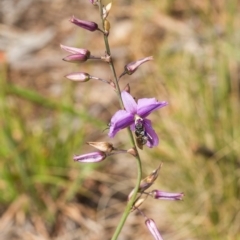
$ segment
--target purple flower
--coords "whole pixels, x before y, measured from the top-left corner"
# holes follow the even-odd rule
[[[145,222],[146,225],[153,236],[155,240],[163,240],[163,239],[160,234],[154,221],[154,220],[148,218]]]
[[[157,199],[172,200],[182,200],[182,199],[184,195],[183,193],[171,193],[158,190],[154,190],[149,194],[151,194],[153,198]]]
[[[74,16],[69,20],[73,23],[78,26],[87,30],[92,31],[99,30],[98,28],[98,24],[94,22],[87,21],[78,19],[79,18],[75,18]]]
[[[118,131],[127,127],[130,126],[130,129],[136,133],[136,126],[139,127],[139,120],[142,125],[142,127],[146,141],[147,146],[150,147],[157,146],[159,141],[158,137],[156,133],[153,129],[150,120],[146,118],[151,112],[167,105],[166,101],[159,102],[154,98],[147,98],[139,99],[137,104],[131,95],[124,90],[121,94],[125,110],[120,110],[115,113],[112,118],[110,124],[109,137],[114,137]]]
[[[106,153],[99,151],[98,152],[94,152],[86,154],[81,155],[77,155],[73,157],[74,161],[82,162],[85,163],[94,162],[98,162],[102,161],[107,157]]]

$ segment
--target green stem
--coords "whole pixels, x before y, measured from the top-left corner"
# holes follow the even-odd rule
[[[118,237],[122,229],[131,210],[137,195],[139,187],[142,177],[142,171],[141,160],[135,143],[134,138],[132,131],[128,127],[128,134],[131,142],[134,147],[136,152],[137,168],[137,180],[136,185],[134,189],[134,192],[130,200],[129,200],[120,220],[118,225],[111,239],[112,240],[116,240]],[[112,58],[110,59],[109,65],[114,77],[114,81],[116,88],[116,92],[118,96],[119,102],[121,106],[122,110],[124,107],[121,95],[121,91],[119,85],[117,76]],[[104,35],[104,40],[106,49],[106,53],[111,57],[110,45],[109,44],[107,35]],[[102,25],[104,28],[104,21],[102,11],[102,5],[101,0],[99,0],[99,11],[102,21]]]

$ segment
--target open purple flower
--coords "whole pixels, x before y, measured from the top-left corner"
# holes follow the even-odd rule
[[[167,105],[166,101],[159,102],[154,98],[147,98],[139,99],[137,104],[131,95],[124,90],[121,94],[125,110],[120,110],[116,112],[113,116],[111,120],[110,125],[109,137],[114,137],[118,131],[127,127],[130,126],[130,129],[141,136],[144,134],[144,136],[146,139],[146,145],[151,148],[158,145],[159,141],[158,137],[156,133],[153,129],[150,120],[146,118],[151,112]],[[142,132],[139,131],[139,124],[141,124]]]

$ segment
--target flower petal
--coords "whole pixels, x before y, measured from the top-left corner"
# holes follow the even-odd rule
[[[143,98],[138,100],[137,109],[137,114],[141,117],[143,118],[148,116],[152,111],[156,110],[165,106],[168,104],[166,101],[159,102],[154,98]]]
[[[109,137],[114,137],[118,131],[129,126],[130,125],[134,122],[134,115],[124,110],[118,110],[113,116],[110,123],[110,127],[109,134],[108,132]]]
[[[146,144],[149,148],[151,148],[158,145],[159,141],[159,139],[156,133],[152,127],[151,121],[147,119],[145,119],[143,120],[144,124],[145,130],[147,134],[148,138],[148,140]]]
[[[131,131],[135,131],[135,123],[134,123],[130,125],[130,127]]]
[[[133,98],[128,92],[124,91],[123,90],[121,94],[124,106],[127,112],[132,113],[130,114],[135,115],[137,111],[137,104]]]

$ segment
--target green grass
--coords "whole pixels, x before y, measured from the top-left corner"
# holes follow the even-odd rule
[[[169,109],[159,116],[159,126],[157,131],[162,133],[162,145],[153,155],[165,162],[162,181],[165,187],[185,191],[185,200],[178,211],[177,215],[173,215],[174,223],[179,226],[190,228],[195,239],[240,239],[240,167],[240,89],[239,66],[239,30],[233,22],[240,18],[234,8],[225,9],[228,19],[228,24],[224,30],[225,34],[221,36],[215,35],[211,18],[213,13],[210,8],[210,15],[198,16],[204,25],[200,33],[204,40],[201,46],[201,53],[196,55],[184,51],[180,48],[176,50],[172,48],[175,38],[171,39],[161,46],[156,54],[157,62],[161,76],[162,82],[167,90],[167,96],[170,104]],[[164,93],[161,86],[157,82],[157,75],[150,77],[156,80],[148,89],[154,88],[157,95]],[[183,217],[176,220],[181,211]],[[226,12],[229,9],[235,12]]]
[[[95,167],[92,165],[83,165],[80,170],[72,159],[74,152],[80,153],[83,145],[85,145],[86,131],[86,126],[99,129],[104,127],[100,120],[93,119],[87,112],[76,110],[70,103],[65,105],[66,99],[58,101],[44,97],[34,90],[26,89],[8,83],[6,76],[2,73],[1,80],[1,104],[0,108],[1,114],[1,125],[0,142],[1,140],[0,155],[1,159],[0,166],[0,201],[2,206],[2,210],[21,195],[27,195],[37,212],[41,212],[47,215],[51,218],[53,212],[48,212],[48,200],[43,198],[48,198],[53,202],[60,198],[63,201],[69,201],[73,199],[77,192],[81,191],[81,184],[86,175]],[[78,119],[78,125],[72,123],[74,119]],[[28,211],[33,210],[29,204]]]

